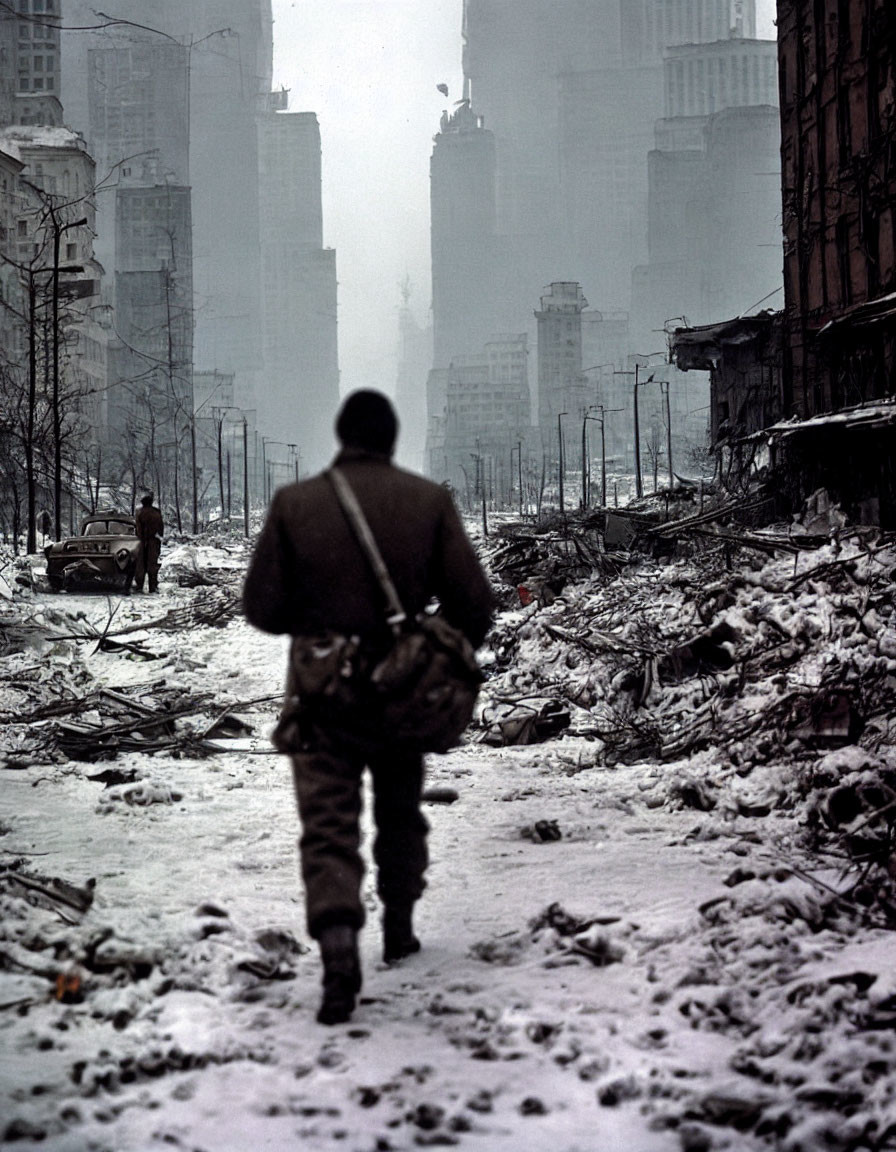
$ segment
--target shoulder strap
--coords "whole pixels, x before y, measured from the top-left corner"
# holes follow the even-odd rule
[[[388,623],[393,626],[401,624],[406,618],[406,614],[377,544],[361,507],[347,479],[337,467],[333,466],[325,472],[334,489],[340,504],[369,562],[385,596],[388,608]]]

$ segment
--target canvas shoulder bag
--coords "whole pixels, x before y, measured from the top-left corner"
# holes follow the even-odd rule
[[[412,620],[407,616],[373,534],[348,480],[335,466],[326,473],[382,591],[392,640],[389,650],[358,675],[359,715],[372,716],[386,741],[426,752],[445,752],[457,744],[471,718],[483,677],[471,645],[463,633],[438,615],[424,613]]]
[[[444,753],[457,744],[472,715],[483,678],[472,647],[465,635],[437,614],[424,613],[411,621],[407,616],[363,511],[346,477],[335,467],[325,472],[382,591],[392,643],[372,656],[356,638],[332,632],[319,635],[294,637],[291,649],[291,679],[293,694],[287,698],[272,739],[280,752],[293,753],[302,750],[302,715],[339,729],[340,735],[362,748],[390,745],[423,752]]]

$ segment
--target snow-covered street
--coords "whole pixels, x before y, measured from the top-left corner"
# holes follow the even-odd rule
[[[327,1029],[315,1023],[321,967],[305,931],[296,849],[298,826],[287,765],[268,746],[285,659],[284,642],[255,632],[234,611],[186,629],[156,627],[167,612],[188,612],[222,592],[174,583],[177,568],[221,573],[222,588],[238,589],[242,550],[186,547],[166,553],[160,597],[115,598],[21,590],[4,602],[5,648],[2,654],[3,761],[0,765],[0,1147],[131,1152],[177,1147],[194,1152],[342,1148],[357,1152],[451,1145],[488,1152],[703,1152],[710,1149],[873,1150],[896,1147],[894,925],[872,901],[847,900],[844,859],[807,835],[825,779],[891,780],[895,762],[887,735],[783,756],[783,732],[765,732],[765,754],[748,754],[743,715],[765,708],[774,691],[757,678],[738,690],[745,711],[726,713],[713,740],[677,758],[614,756],[592,730],[610,705],[609,672],[568,640],[562,664],[582,702],[567,729],[538,744],[493,747],[478,740],[429,763],[432,868],[418,917],[423,952],[389,968],[380,963],[379,910],[368,875],[362,1000],[349,1026]],[[41,699],[87,699],[77,723],[100,726],[88,703],[101,688],[150,709],[208,697],[170,727],[196,736],[195,749],[175,740],[150,755],[127,743],[96,761],[34,751],[53,715],[22,725]],[[496,629],[484,706],[494,714],[510,676],[519,695],[553,664],[571,605],[596,605],[603,585],[585,580],[551,605],[507,606]],[[797,641],[807,618],[821,620],[816,646],[846,665],[831,587],[803,584],[771,612]],[[877,615],[850,648],[875,653],[865,676],[894,677],[892,604],[868,605]],[[654,607],[670,632],[688,605],[687,579],[669,565]],[[668,739],[684,689],[652,685],[644,706]],[[763,584],[758,578],[725,607],[742,643]],[[97,645],[114,606],[118,647]],[[833,560],[823,549],[800,559],[804,571]],[[214,726],[226,710],[239,724]],[[793,665],[770,671],[783,682]],[[775,562],[760,562],[766,584]]]

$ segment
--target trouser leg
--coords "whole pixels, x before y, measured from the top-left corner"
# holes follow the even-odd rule
[[[159,560],[161,547],[157,540],[151,544],[147,562],[148,588],[150,592],[157,592],[158,588]]]
[[[138,552],[135,568],[134,579],[134,585],[137,591],[142,591],[145,579],[146,573],[145,548],[142,544]]]
[[[363,765],[350,755],[323,746],[292,756],[293,775],[302,830],[299,845],[302,875],[305,887],[307,926],[311,938],[319,938],[321,931],[331,924],[346,924],[360,930],[365,917],[360,893],[364,867],[360,852],[361,777]]]
[[[376,828],[373,854],[377,869],[377,890],[384,906],[410,908],[423,893],[425,886],[425,873],[428,863],[427,835],[429,826],[420,809],[424,772],[424,761],[421,755],[385,751],[369,759],[374,787],[374,817]]]

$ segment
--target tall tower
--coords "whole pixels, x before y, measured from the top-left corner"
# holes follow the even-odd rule
[[[285,111],[271,111],[259,119],[260,203],[260,235],[262,259],[265,383],[258,396],[258,426],[281,443],[296,446],[303,470],[322,467],[331,453],[333,416],[339,401],[339,378],[337,344],[337,291],[335,250],[323,248],[320,130],[314,112],[292,113]]]
[[[103,50],[132,51],[146,46],[179,48],[185,54],[188,79],[190,157],[188,179],[192,190],[193,266],[196,360],[202,367],[234,372],[236,403],[245,408],[254,407],[256,389],[262,379],[258,171],[256,119],[270,92],[272,76],[272,21],[270,0],[156,0],[149,10],[144,0],[115,0],[108,15],[121,22],[96,33],[76,30],[96,23],[91,0],[66,0],[62,49],[62,89],[67,121],[84,133],[95,150],[105,129],[96,119],[97,99],[90,99],[91,54]],[[98,170],[98,179],[113,187],[131,156],[136,165],[143,160],[124,144],[124,156],[107,155],[107,171]],[[100,234],[114,235],[114,210],[100,216]],[[147,114],[159,117],[163,108],[156,102]]]
[[[740,27],[746,35],[755,24],[755,0],[566,0],[560,5],[538,0],[465,0],[463,67],[476,106],[495,136],[498,228],[517,261],[504,277],[505,297],[518,318],[527,313],[543,285],[556,280],[579,280],[596,307],[605,310],[628,309],[632,268],[647,258],[647,154],[652,146],[654,122],[663,114],[663,51],[672,45],[725,39]]]
[[[32,9],[28,0],[12,0],[0,12],[0,127],[12,124],[50,126],[62,126],[62,108],[59,100],[60,78],[60,0],[43,0],[39,8]]]
[[[580,416],[583,406],[584,382],[582,356],[582,314],[588,303],[579,284],[575,282],[554,282],[547,288],[541,298],[540,308],[535,314],[538,326],[538,406],[539,424],[543,444],[550,444],[560,415]]]
[[[780,129],[778,109],[777,49],[774,41],[731,37],[711,44],[687,45],[667,50],[664,62],[665,116],[655,124],[655,144],[648,157],[648,260],[634,271],[633,290],[636,344],[643,347],[668,317],[685,315],[690,323],[702,324],[720,321],[747,312],[753,303],[768,298],[781,283],[780,194]]]
[[[496,321],[495,260],[497,253],[495,189],[496,167],[494,136],[465,100],[451,116],[444,112],[431,159],[431,240],[434,343],[434,367],[447,369],[453,356],[479,350],[487,337],[501,327]]]

